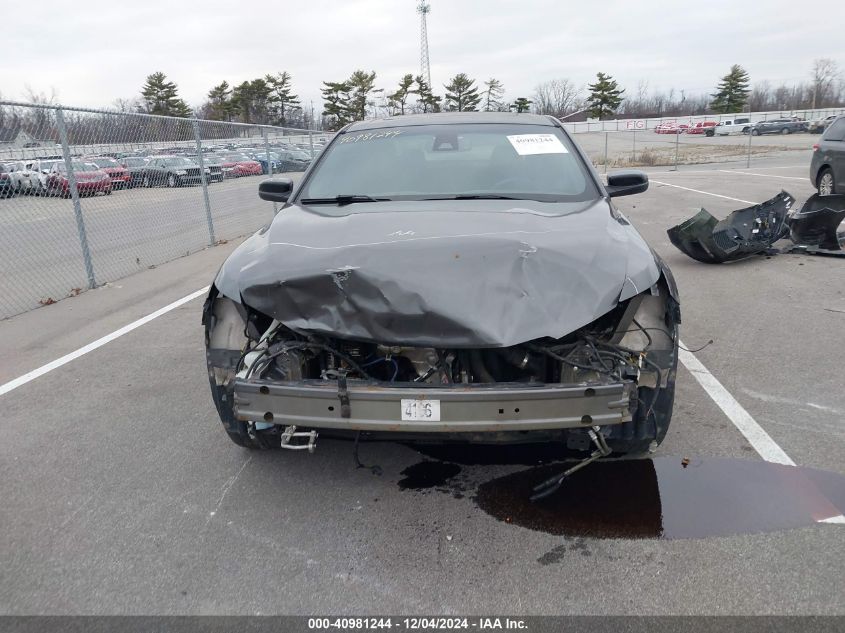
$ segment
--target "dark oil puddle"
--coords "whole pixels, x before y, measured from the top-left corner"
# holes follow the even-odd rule
[[[567,468],[567,464],[555,464],[515,473],[486,482],[479,487],[475,500],[481,509],[501,521],[550,534],[602,538],[648,538],[681,539],[779,531],[807,526],[845,512],[845,476],[829,472],[758,461],[718,458],[692,459],[685,465],[680,458],[662,457],[648,460],[622,460],[598,462],[578,471],[552,496],[533,503],[529,499],[534,486]]]
[[[408,489],[417,490],[442,487],[446,484],[448,480],[459,474],[461,470],[460,466],[455,464],[437,461],[424,461],[407,468],[400,473],[405,477],[397,483],[401,489]]]

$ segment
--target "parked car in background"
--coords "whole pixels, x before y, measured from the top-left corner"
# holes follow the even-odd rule
[[[0,198],[8,198],[13,196],[16,192],[14,184],[12,179],[10,167],[3,163],[0,163]]]
[[[687,129],[686,133],[695,135],[702,134],[711,137],[715,135],[715,127],[717,126],[717,122],[713,121],[698,121]]]
[[[37,187],[38,179],[37,175],[27,169],[25,163],[21,161],[15,162],[8,162],[4,164],[4,171],[8,176],[11,181],[12,189],[14,193],[19,194],[31,193],[34,187]],[[33,178],[36,184],[33,184]]]
[[[758,122],[752,125],[750,129],[750,133],[756,136],[766,134],[788,134],[807,131],[807,125],[806,121],[795,118],[789,119],[784,118]]]
[[[279,153],[280,162],[279,171],[283,172],[300,171],[305,171],[311,163],[311,158],[308,152],[300,150],[288,150]]]
[[[112,182],[113,189],[121,189],[130,187],[131,178],[130,174],[127,168],[126,168],[113,158],[106,156],[98,156],[94,157],[87,157],[82,160],[89,162],[108,174]]]
[[[256,150],[254,151],[246,151],[242,152],[249,158],[259,163],[262,168],[262,174],[267,174],[278,173],[280,171],[280,159],[278,154],[272,151],[268,153],[270,157],[268,167],[267,150]]]
[[[52,168],[58,161],[58,159],[35,159],[24,162],[24,168],[28,171],[31,184],[30,192],[35,195],[46,195],[47,191],[47,184],[48,176]]]
[[[118,162],[128,171],[129,177],[129,181],[128,186],[131,188],[137,187],[141,185],[143,176],[143,169],[149,160],[145,157],[133,156],[125,156],[127,157],[120,158]]]
[[[654,128],[654,132],[658,134],[680,134],[685,132],[690,126],[687,124],[679,124],[675,122],[664,122],[659,124]]]
[[[80,196],[102,193],[109,196],[112,191],[112,183],[110,177],[105,171],[101,170],[93,163],[80,161],[72,161],[71,165],[76,182],[77,190]],[[65,161],[60,161],[53,164],[47,177],[46,186],[47,195],[54,196],[69,197],[71,193],[67,167]]]
[[[823,133],[829,126],[839,115],[831,115],[824,118],[808,122],[808,132],[815,133]]]
[[[166,155],[162,156],[150,156],[148,163],[142,168],[142,186],[149,187],[165,185],[172,188],[192,184],[200,184],[202,180],[202,173],[198,164],[185,156]],[[210,176],[210,169],[205,166],[206,176]]]
[[[830,195],[836,193],[845,194],[845,115],[841,115],[830,124],[817,144],[813,145],[814,152],[812,156],[810,168],[810,179],[813,186],[817,188],[820,195]]]
[[[222,182],[223,178],[223,170],[221,161],[215,157],[215,155],[204,151],[202,157],[203,167],[208,170],[207,182],[211,183],[218,182]],[[199,155],[195,153],[188,153],[185,156],[199,165]]]
[[[731,119],[720,121],[715,128],[715,135],[727,135],[737,133],[747,134],[752,124],[749,116],[739,116]]]
[[[221,157],[223,162],[223,167],[227,167],[231,168],[230,173],[232,177],[238,177],[256,175],[261,175],[263,172],[261,164],[245,155],[240,153],[230,153]]]

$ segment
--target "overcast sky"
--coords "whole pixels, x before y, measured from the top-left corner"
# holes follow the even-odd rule
[[[282,70],[290,72],[305,106],[313,99],[316,112],[321,110],[319,89],[323,80],[342,80],[359,68],[378,72],[377,86],[392,89],[404,73],[419,73],[419,17],[414,10],[418,0],[181,1],[143,0],[139,2],[96,3],[44,0],[6,13],[0,37],[0,95],[7,99],[23,99],[27,84],[37,93],[55,90],[62,104],[106,107],[117,99],[137,96],[147,74],[160,70],[177,83],[182,97],[193,107],[202,104],[209,89],[224,79],[233,84]],[[436,93],[451,76],[462,71],[480,81],[495,76],[505,84],[507,99],[530,95],[537,83],[562,76],[584,86],[599,70],[610,74],[633,95],[640,81],[647,81],[650,89],[683,89],[689,94],[709,92],[734,62],[747,68],[753,82],[767,79],[773,84],[807,81],[813,59],[828,56],[845,68],[845,4],[839,0],[815,7],[791,1],[713,1],[565,2],[558,0],[432,0],[428,23],[432,79]]]

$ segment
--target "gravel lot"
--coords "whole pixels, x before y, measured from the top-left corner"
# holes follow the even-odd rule
[[[246,451],[233,445],[223,433],[209,396],[200,323],[201,298],[196,298],[55,370],[0,396],[6,416],[0,430],[0,477],[4,483],[0,612],[65,614],[446,613],[585,614],[845,614],[845,525],[792,521],[796,512],[787,479],[778,479],[772,497],[754,521],[741,521],[747,509],[731,506],[725,487],[700,486],[688,507],[707,510],[684,531],[601,538],[587,527],[576,533],[525,524],[518,505],[495,490],[501,477],[524,471],[544,455],[518,451],[495,455],[474,451],[449,457],[448,477],[428,488],[409,467],[444,456],[393,443],[362,444],[361,461],[381,466],[381,475],[354,467],[350,443],[321,439],[315,454]],[[801,200],[813,193],[807,178],[809,152],[792,151],[745,169],[732,165],[649,171],[653,183],[646,194],[619,199],[618,205],[675,272],[683,301],[682,341],[692,349],[715,342],[694,355],[797,465],[845,475],[845,394],[837,345],[845,324],[845,260],[786,255],[707,267],[672,248],[665,231],[703,206],[720,217],[750,201],[763,201],[784,188]],[[138,273],[105,287],[0,322],[0,385],[36,369],[206,286],[235,243],[229,242]],[[667,439],[654,457],[659,475],[686,456],[694,467],[718,464],[730,489],[743,489],[746,476],[729,473],[768,467],[733,422],[686,367],[679,367],[675,416]],[[231,217],[271,218],[271,207],[254,196],[255,178],[221,185],[213,195],[232,196]],[[674,493],[660,481],[665,530]],[[606,499],[613,489],[587,482],[591,501]],[[635,494],[655,494],[655,488],[634,479]],[[34,253],[20,270],[48,265]],[[97,199],[91,218],[113,212]],[[161,232],[178,236],[183,226],[175,221]],[[0,249],[15,242],[4,224]],[[142,210],[144,192],[125,196]],[[827,500],[841,512],[845,503],[833,493]],[[812,142],[807,135],[770,142]],[[186,221],[203,230],[202,215]],[[576,139],[594,153],[585,134]]]

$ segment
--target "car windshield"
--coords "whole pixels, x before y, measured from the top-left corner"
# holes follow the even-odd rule
[[[123,163],[128,167],[134,167],[143,166],[148,160],[143,158],[137,157],[128,157],[123,159]]]
[[[299,199],[322,199],[351,195],[398,200],[417,200],[463,197],[526,199],[547,202],[581,202],[598,198],[599,193],[581,157],[565,134],[557,127],[521,124],[452,124],[384,128],[344,134],[326,150],[317,168],[300,192]]]
[[[226,156],[227,161],[238,162],[247,161],[252,160],[245,155],[241,154],[230,154]]]
[[[101,168],[107,167],[110,168],[119,168],[120,166],[116,161],[110,158],[97,158],[93,160],[97,166]]]
[[[306,152],[302,150],[294,150],[288,152],[289,156],[294,159],[305,160],[310,160],[310,155]]]
[[[195,163],[189,159],[184,157],[174,157],[168,158],[165,162],[166,166],[177,166],[190,167],[195,166]]]

